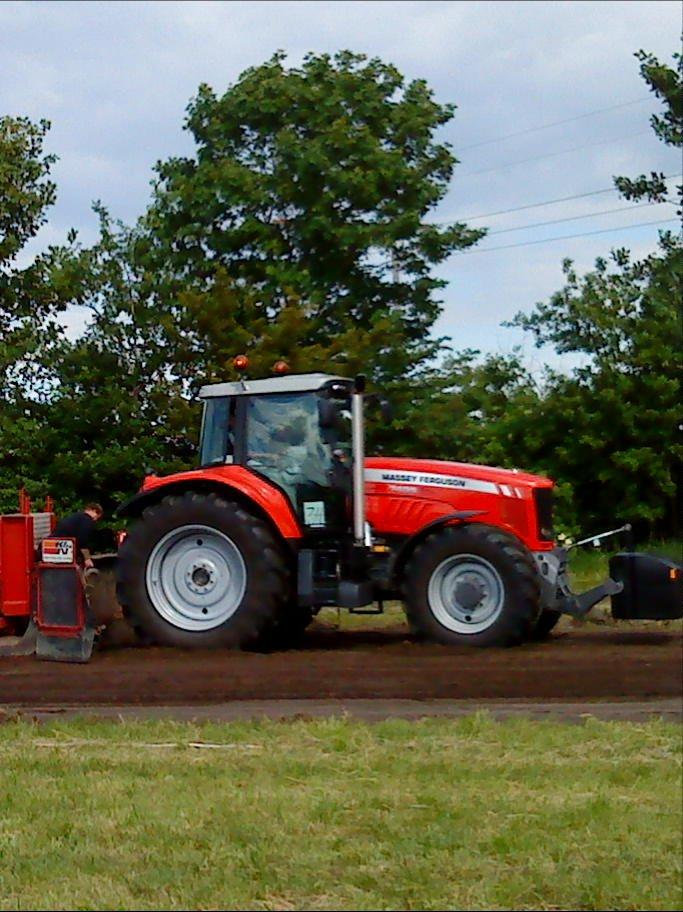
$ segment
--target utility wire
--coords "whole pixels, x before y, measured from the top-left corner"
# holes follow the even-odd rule
[[[611,214],[656,205],[674,205],[668,201],[664,201],[660,203],[650,202],[642,203],[589,213],[550,220],[542,222],[502,229],[493,230],[487,233],[487,237],[494,235],[519,231],[556,224],[564,222],[579,220],[596,217],[607,214]]]
[[[455,222],[469,222],[482,219],[550,205],[557,203],[579,199],[611,192],[617,192],[617,188],[614,186],[602,189],[553,199],[525,205],[472,216],[468,216],[460,217],[446,221],[441,221],[429,224],[442,225],[449,225]],[[683,177],[681,174],[671,174],[664,177],[665,180]]]
[[[666,220],[658,220],[639,223],[627,226],[616,227],[549,238],[487,248],[474,249],[458,252],[456,256],[484,253],[495,251],[540,244],[601,234],[610,233],[642,227],[650,225],[661,225],[680,221],[677,219],[670,219]]]
[[[646,129],[633,133],[595,142],[584,144],[559,151],[514,161],[505,164],[477,170],[461,173],[460,177],[479,175],[506,169],[522,164],[524,164],[562,155],[581,150],[608,144],[652,133],[650,129]]]
[[[645,96],[639,99],[626,102],[599,109],[561,120],[533,127],[463,146],[455,148],[456,153],[506,140],[515,137],[532,133],[579,120],[617,109],[642,103],[646,101],[650,100],[650,96]]]

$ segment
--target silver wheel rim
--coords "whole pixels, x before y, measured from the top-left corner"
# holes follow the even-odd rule
[[[216,529],[202,525],[186,525],[169,532],[156,544],[147,562],[146,575],[147,591],[153,606],[160,616],[174,626],[187,631],[200,632],[214,629],[227,621],[239,607],[245,592],[247,576],[245,564],[239,549],[229,537]]]
[[[470,635],[481,633],[491,627],[499,617],[503,609],[505,594],[503,582],[498,572],[492,564],[481,556],[469,554],[458,554],[447,558],[436,567],[429,581],[427,594],[430,610],[439,623],[455,633]]]

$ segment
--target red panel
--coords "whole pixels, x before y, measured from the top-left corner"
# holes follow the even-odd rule
[[[34,563],[33,532],[33,519],[32,515],[17,514],[0,517],[0,616],[11,617],[29,616],[31,611],[31,582]]]
[[[214,468],[194,470],[164,477],[148,476],[143,484],[142,490],[146,491],[181,482],[187,484],[189,488],[192,482],[201,481],[210,481],[235,489],[257,504],[276,525],[284,538],[297,539],[303,537],[300,525],[288,499],[277,487],[241,466],[227,465]]]
[[[554,543],[537,538],[533,492],[534,488],[552,488],[553,482],[547,478],[500,468],[444,461],[385,457],[371,457],[366,460],[367,517],[372,527],[380,534],[410,535],[416,533],[430,522],[450,513],[461,511],[476,511],[480,514],[474,520],[498,527],[516,536],[534,551],[550,550]]]

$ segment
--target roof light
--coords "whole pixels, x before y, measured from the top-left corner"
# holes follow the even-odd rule
[[[249,366],[249,358],[245,355],[241,354],[236,356],[233,360],[233,367],[238,371],[242,371],[246,370]]]
[[[282,360],[278,360],[273,366],[272,370],[277,374],[281,375],[289,372],[289,366],[286,362]]]

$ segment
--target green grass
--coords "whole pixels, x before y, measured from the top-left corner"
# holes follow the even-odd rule
[[[44,726],[13,722],[0,726],[0,909],[681,909],[681,728],[656,721],[644,725],[589,722],[580,726],[518,720],[498,724],[481,715],[459,720],[389,721],[372,726],[344,719],[230,724],[57,722]]]

